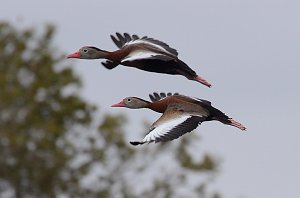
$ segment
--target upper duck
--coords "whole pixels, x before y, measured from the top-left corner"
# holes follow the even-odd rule
[[[74,53],[67,56],[68,58],[91,59],[108,59],[101,64],[108,69],[113,69],[119,64],[130,67],[134,67],[143,70],[151,72],[162,73],[176,75],[180,75],[184,76],[190,80],[193,80],[201,83],[211,88],[211,84],[201,77],[185,63],[178,58],[178,52],[167,44],[158,40],[144,36],[145,37],[140,38],[136,35],[129,35],[127,32],[122,35],[120,33],[116,33],[116,36],[111,35],[111,38],[116,45],[120,49],[111,52],[99,49],[95,47],[91,46],[87,46],[83,47]]]
[[[215,120],[227,125],[230,125],[238,128],[242,130],[246,130],[246,128],[240,123],[230,118],[222,112],[211,105],[209,101],[197,98],[193,98],[178,94],[153,93],[153,95],[149,95],[152,102],[147,101],[136,97],[128,97],[124,99],[120,102],[116,104],[112,105],[112,107],[125,107],[133,109],[143,108],[147,108],[152,110],[163,114],[158,120],[154,122],[150,128],[148,133],[143,140],[139,141],[130,142],[131,144],[136,145],[153,142],[163,142],[172,140],[177,138],[197,128],[197,126],[203,122]]]

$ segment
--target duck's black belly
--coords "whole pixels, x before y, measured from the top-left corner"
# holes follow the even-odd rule
[[[172,59],[174,60],[165,61],[157,59],[140,59],[142,60],[126,61],[121,64],[129,67],[133,67],[146,71],[158,73],[162,73],[174,75],[182,75],[187,77],[193,77],[197,74],[183,62],[177,59],[178,60]]]

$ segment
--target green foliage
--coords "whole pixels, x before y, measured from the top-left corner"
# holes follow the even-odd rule
[[[76,88],[80,85],[80,82],[71,69],[65,66],[58,67],[62,61],[63,56],[54,55],[51,42],[54,31],[53,26],[48,26],[43,34],[38,36],[34,30],[28,29],[20,31],[6,23],[0,23],[0,30],[0,138],[0,177],[2,182],[0,186],[0,191],[7,189],[6,185],[14,189],[16,197],[26,197],[26,195],[35,195],[41,197],[44,195],[54,196],[58,191],[65,192],[63,182],[69,182],[61,175],[67,168],[68,162],[73,156],[65,152],[66,149],[73,149],[68,143],[64,135],[66,131],[71,130],[72,126],[82,126],[89,125],[94,107],[88,104],[75,94],[70,94],[66,95],[64,90],[72,86]]]
[[[0,23],[0,186],[0,196],[17,197],[56,197],[60,195],[67,197],[118,197],[123,198],[146,197],[221,197],[217,194],[207,192],[207,188],[217,168],[216,162],[210,155],[203,153],[196,155],[203,156],[201,160],[197,162],[189,151],[189,147],[195,139],[192,133],[170,143],[152,144],[135,147],[131,146],[128,142],[124,128],[127,121],[125,116],[100,115],[100,123],[96,123],[93,117],[98,115],[94,106],[86,102],[76,94],[81,85],[80,80],[69,66],[65,64],[64,56],[51,44],[55,31],[54,26],[48,26],[39,35],[35,29],[16,29],[8,23]]]

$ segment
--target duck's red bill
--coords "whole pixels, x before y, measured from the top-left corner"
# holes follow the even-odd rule
[[[113,105],[110,106],[112,107],[124,107],[125,105],[123,101],[120,102]]]
[[[67,56],[67,58],[79,58],[80,56],[80,51],[77,51]]]

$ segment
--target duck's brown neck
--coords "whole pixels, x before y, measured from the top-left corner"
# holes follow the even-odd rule
[[[119,62],[124,58],[131,52],[132,48],[128,47],[128,48],[116,50],[117,51],[106,51],[98,49],[96,53],[97,58],[104,58],[115,62]]]
[[[97,50],[95,54],[94,55],[94,59],[108,59],[109,55],[110,57],[111,52],[103,50]]]
[[[157,112],[162,113],[166,110],[167,106],[166,104],[159,101],[156,102],[150,103],[149,103],[147,107],[145,108],[148,108],[152,110]]]
[[[118,62],[120,61],[127,56],[128,56],[129,52],[130,54],[130,50],[129,48],[125,48],[127,49],[118,50],[110,52],[107,53],[105,58],[110,60],[113,61]]]

